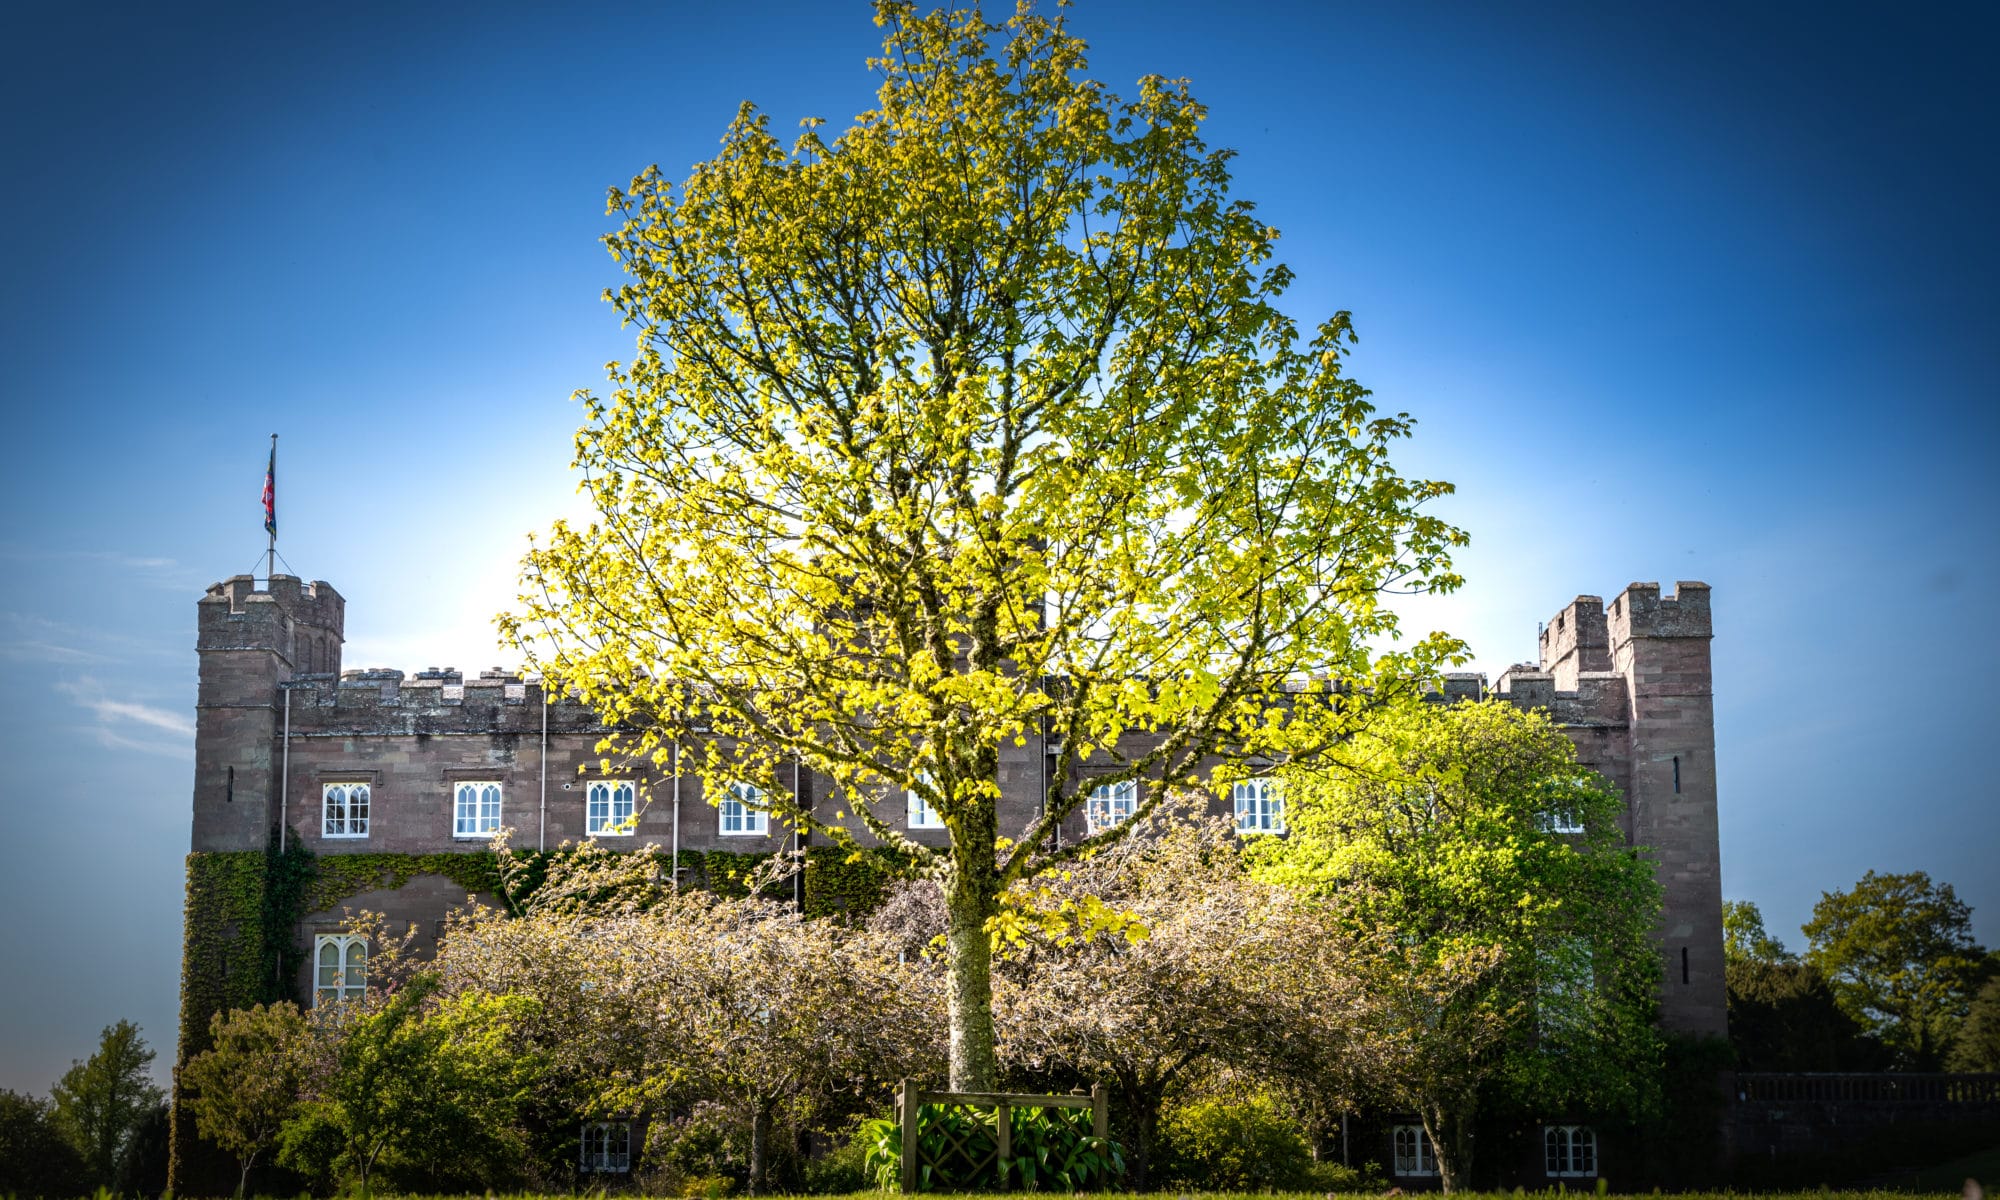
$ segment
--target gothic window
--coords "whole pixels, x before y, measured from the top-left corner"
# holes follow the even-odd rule
[[[1392,1130],[1393,1148],[1393,1174],[1405,1176],[1435,1176],[1438,1172],[1433,1148],[1422,1125],[1395,1125]]]
[[[323,786],[323,836],[330,838],[366,838],[369,832],[371,789],[367,783],[328,783]]]
[[[1268,778],[1255,778],[1234,784],[1233,793],[1237,832],[1246,834],[1259,833],[1280,833],[1284,832],[1282,795],[1277,780]]]
[[[1597,1175],[1596,1142],[1592,1127],[1577,1125],[1545,1126],[1545,1151],[1546,1173],[1553,1177],[1590,1177]]]
[[[599,780],[587,784],[587,835],[592,836],[628,836],[636,831],[635,786],[631,781]]]
[[[1136,809],[1136,783],[1131,780],[1118,783],[1101,785],[1093,789],[1088,798],[1086,812],[1088,830],[1093,834],[1120,824],[1131,817]]]
[[[454,789],[454,836],[468,838],[488,837],[499,830],[500,823],[502,789],[500,783],[488,781],[458,782]]]
[[[761,791],[749,783],[737,782],[729,785],[719,804],[721,834],[729,836],[764,836],[768,831],[768,813],[757,806],[761,801]]]
[[[319,1004],[357,999],[365,993],[367,944],[365,936],[354,934],[317,935],[314,950],[315,974],[314,1001]]]

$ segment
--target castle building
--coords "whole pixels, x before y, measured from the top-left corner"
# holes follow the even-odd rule
[[[269,999],[322,1000],[350,995],[365,985],[367,945],[347,931],[347,911],[366,909],[430,935],[470,893],[492,898],[486,851],[496,829],[511,828],[515,846],[544,849],[589,838],[662,848],[678,865],[784,849],[789,835],[732,794],[712,805],[698,777],[642,761],[604,761],[596,746],[607,731],[586,707],[565,696],[545,705],[539,683],[504,672],[343,670],[344,599],[330,585],[277,574],[263,583],[243,575],[212,586],[198,604],[199,687],[179,1062],[204,1047],[212,1013]],[[1683,581],[1666,597],[1657,584],[1633,583],[1609,603],[1581,595],[1556,614],[1541,636],[1540,663],[1510,667],[1490,688],[1484,675],[1448,675],[1446,698],[1495,696],[1524,707],[1546,708],[1575,741],[1580,758],[1624,793],[1626,836],[1655,855],[1664,892],[1660,1018],[1665,1028],[1703,1036],[1726,1033],[1711,670],[1709,587]],[[1045,796],[1049,757],[1035,742],[1002,750],[1001,828],[1025,828]],[[1214,802],[1247,832],[1282,829],[1282,799],[1253,781]],[[1131,811],[1136,795],[1104,790],[1074,815],[1065,840]],[[1596,1145],[1568,1125],[1549,1142],[1550,1166],[1595,1168]],[[174,1191],[199,1195],[200,1150],[177,1115]],[[1419,1134],[1397,1125],[1382,1157],[1420,1177],[1427,1157]],[[918,802],[903,817],[913,839],[944,844],[946,832]],[[292,880],[276,847],[311,850],[319,867],[310,881]],[[794,783],[808,804],[816,781],[803,773]]]

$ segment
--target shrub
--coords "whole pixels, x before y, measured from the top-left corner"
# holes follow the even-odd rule
[[[858,1126],[837,1141],[834,1147],[821,1157],[809,1160],[804,1164],[802,1174],[803,1191],[812,1194],[842,1195],[869,1189],[875,1185],[868,1173],[866,1163],[870,1140]]]
[[[1091,1114],[1085,1110],[1058,1108],[1012,1108],[1009,1125],[1011,1156],[1003,1174],[993,1154],[997,1147],[998,1109],[954,1104],[925,1104],[918,1108],[917,1140],[922,1161],[917,1177],[917,1191],[1002,1191],[1011,1189],[1076,1191],[1113,1186],[1126,1173],[1122,1148],[1117,1142],[1093,1134]],[[857,1138],[866,1144],[865,1173],[884,1189],[896,1187],[901,1169],[901,1130],[894,1120],[863,1121]]]
[[[1162,1118],[1159,1139],[1163,1178],[1183,1187],[1211,1191],[1307,1190],[1322,1191],[1343,1190],[1358,1185],[1358,1180],[1339,1179],[1348,1187],[1336,1186],[1336,1174],[1347,1169],[1315,1163],[1301,1125],[1267,1098],[1258,1098],[1244,1103],[1201,1100],[1169,1110]]]

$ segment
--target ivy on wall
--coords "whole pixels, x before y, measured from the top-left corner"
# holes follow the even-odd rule
[[[318,856],[294,922],[307,913],[328,911],[353,896],[367,891],[400,889],[418,874],[437,874],[464,888],[468,893],[501,894],[501,881],[495,855],[488,851],[468,853],[449,852],[425,854],[367,853]]]

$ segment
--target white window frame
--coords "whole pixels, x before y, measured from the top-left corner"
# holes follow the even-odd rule
[[[906,815],[908,828],[915,830],[940,830],[946,828],[941,816],[928,802],[918,788],[913,787],[907,791]],[[935,779],[927,773],[922,773],[919,781],[925,786],[935,788]]]
[[[366,935],[341,933],[315,935],[312,961],[314,1005],[343,1002],[358,999],[365,995],[368,948]],[[334,962],[325,963],[325,956],[331,950]],[[331,982],[325,974],[330,964],[332,971]]]
[[[1593,1127],[1586,1125],[1552,1125],[1545,1127],[1545,1163],[1547,1176],[1561,1178],[1589,1178],[1598,1175],[1597,1141]]]
[[[600,779],[588,781],[586,785],[586,835],[592,837],[618,837],[635,835],[637,822],[636,783],[628,779]],[[600,813],[600,797],[603,801]]]
[[[365,838],[369,836],[372,785],[364,781],[324,783],[322,794],[322,837],[346,839]],[[358,807],[360,816],[354,816]]]
[[[1434,1149],[1422,1125],[1399,1124],[1392,1127],[1392,1175],[1411,1177],[1435,1177],[1438,1173]]]
[[[1542,813],[1537,820],[1538,827],[1543,832],[1561,835],[1574,835],[1586,832],[1585,824],[1573,804],[1558,803]],[[1581,787],[1575,780],[1566,780],[1550,789],[1560,795],[1571,796]]]
[[[580,1138],[579,1169],[585,1173],[630,1173],[631,1121],[595,1121],[583,1123]],[[614,1149],[614,1136],[618,1148]]]
[[[760,837],[768,835],[768,811],[754,806],[761,802],[762,791],[747,782],[737,781],[728,785],[718,804],[718,831],[720,836],[737,837]]]
[[[1281,834],[1285,832],[1283,814],[1284,802],[1279,780],[1271,777],[1257,777],[1236,782],[1232,789],[1237,833],[1242,834]]]
[[[1122,782],[1098,785],[1092,788],[1086,801],[1086,819],[1088,831],[1092,835],[1117,826],[1132,818],[1138,804],[1137,782],[1131,779]]]
[[[454,813],[453,837],[463,839],[488,839],[500,829],[504,792],[502,783],[494,780],[464,780],[453,783]]]

